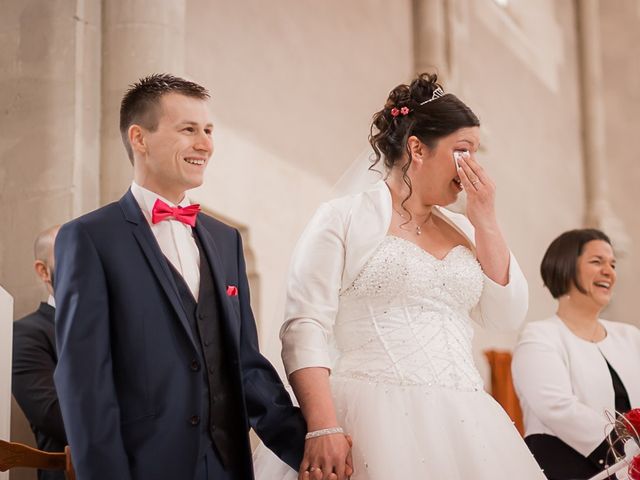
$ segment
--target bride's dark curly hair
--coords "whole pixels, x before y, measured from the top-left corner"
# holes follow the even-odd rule
[[[412,193],[411,181],[406,173],[411,165],[412,157],[407,141],[410,136],[415,136],[430,149],[435,148],[439,139],[451,134],[461,128],[480,126],[479,120],[470,108],[454,95],[449,93],[421,105],[420,104],[431,99],[435,90],[442,87],[437,81],[437,74],[422,73],[408,85],[400,84],[391,91],[383,109],[374,114],[370,130],[369,141],[374,151],[373,163],[369,169],[373,170],[382,161],[385,167],[390,170],[403,159],[404,153],[408,154],[408,162],[402,166],[403,180],[409,188],[409,195],[402,201],[403,205]]]

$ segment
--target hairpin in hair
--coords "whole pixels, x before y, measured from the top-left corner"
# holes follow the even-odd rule
[[[420,103],[420,107],[421,106],[432,101],[437,99],[445,95],[445,93],[443,89],[439,86],[433,91],[431,98]]]
[[[410,109],[406,106],[404,106],[399,109],[396,107],[392,108],[390,112],[393,117],[397,117],[401,115],[405,116],[410,113]]]

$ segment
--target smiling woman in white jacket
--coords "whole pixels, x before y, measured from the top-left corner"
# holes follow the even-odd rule
[[[612,460],[607,439],[611,422],[605,413],[625,412],[640,405],[640,330],[631,325],[602,320],[599,313],[609,303],[616,280],[615,257],[608,237],[597,229],[567,231],[551,243],[542,261],[541,270],[544,283],[558,302],[557,314],[548,319],[529,323],[522,333],[515,351],[512,366],[514,382],[524,415],[525,440],[549,479],[588,479],[604,469]]]

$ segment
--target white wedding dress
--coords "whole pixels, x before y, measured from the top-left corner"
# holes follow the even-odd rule
[[[354,480],[432,479],[436,480],[489,479],[545,480],[544,476],[506,413],[484,390],[481,378],[472,360],[471,343],[473,333],[469,312],[478,303],[483,287],[483,272],[472,252],[463,246],[454,247],[444,259],[437,259],[411,242],[394,236],[386,236],[351,286],[341,294],[334,335],[339,355],[331,376],[332,393],[340,424],[353,438]],[[261,444],[255,455],[256,480],[297,479],[296,474]]]

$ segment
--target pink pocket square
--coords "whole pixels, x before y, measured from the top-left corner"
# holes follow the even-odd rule
[[[228,296],[237,296],[238,294],[238,289],[237,287],[233,285],[228,285],[227,288],[226,292]]]

